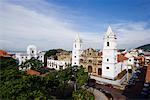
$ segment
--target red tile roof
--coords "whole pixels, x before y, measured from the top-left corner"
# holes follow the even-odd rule
[[[149,82],[150,82],[150,63],[147,67],[146,77],[145,80]]]
[[[2,50],[0,50],[0,56],[10,56],[6,51]]]
[[[31,70],[27,70],[27,74],[32,75],[40,75],[40,72],[30,69]]]
[[[129,58],[125,57],[125,54],[118,54],[117,57],[117,62],[123,62],[125,60],[129,60],[127,59]]]

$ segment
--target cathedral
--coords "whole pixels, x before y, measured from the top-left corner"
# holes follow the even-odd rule
[[[97,51],[91,48],[90,48],[86,50],[82,50],[82,42],[84,42],[80,39],[79,35],[77,35],[73,44],[72,57],[72,66],[83,66],[90,74],[92,76],[96,79],[98,78],[96,77],[100,78],[112,80],[118,80],[125,76],[127,72],[126,73],[128,66],[128,59],[129,58],[125,57],[125,54],[118,52],[117,45],[117,37],[115,33],[113,32],[111,27],[109,26],[105,34],[104,33],[103,42],[103,47],[102,51]]]

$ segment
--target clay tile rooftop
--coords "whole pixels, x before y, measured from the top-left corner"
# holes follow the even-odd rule
[[[40,75],[40,72],[30,69],[31,70],[27,70],[27,74],[30,75]]]
[[[124,60],[128,60],[128,58],[123,55],[125,54],[118,54],[117,57],[117,62],[123,62]]]
[[[150,65],[149,63],[147,68],[146,75],[146,79],[145,80],[149,82],[150,82]]]
[[[7,52],[3,50],[0,50],[0,56],[9,56]]]

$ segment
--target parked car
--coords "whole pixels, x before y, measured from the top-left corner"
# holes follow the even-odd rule
[[[145,88],[145,87],[141,90],[147,92],[148,92],[148,88]]]
[[[150,87],[150,84],[148,83],[144,83],[144,87]]]
[[[133,75],[132,77],[137,79],[139,77],[137,75]]]
[[[141,73],[141,71],[139,70],[137,70],[136,73]]]
[[[149,95],[148,94],[147,92],[142,91],[141,94],[145,96]]]

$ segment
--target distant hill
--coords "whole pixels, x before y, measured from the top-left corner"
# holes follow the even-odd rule
[[[137,49],[150,50],[150,44],[145,44],[147,45],[143,45],[136,48]]]

